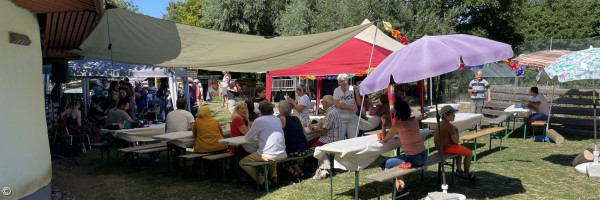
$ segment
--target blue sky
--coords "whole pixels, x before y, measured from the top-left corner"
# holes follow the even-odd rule
[[[134,1],[138,6],[140,11],[145,14],[156,18],[161,18],[162,20],[162,15],[167,13],[166,12],[166,7],[171,0],[134,0]]]

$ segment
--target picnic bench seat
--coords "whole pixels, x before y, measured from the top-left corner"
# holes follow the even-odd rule
[[[226,183],[226,172],[225,174],[226,168],[226,162],[225,164],[226,158],[233,157],[234,155],[235,154],[228,152],[224,152],[226,153],[216,153],[218,154],[208,153],[207,155],[199,156],[197,157],[201,158],[200,161],[201,171],[201,175],[200,179],[203,180],[204,178],[204,160],[208,160],[212,161],[217,160],[221,160],[222,166],[222,174],[224,183]]]
[[[306,155],[302,156],[292,157],[287,157],[286,159],[279,161],[257,161],[244,163],[243,165],[247,166],[251,166],[256,168],[256,175],[260,174],[260,170],[259,167],[263,167],[263,173],[262,173],[265,178],[268,177],[268,168],[270,164],[295,160],[306,158],[313,155],[314,153],[315,148],[314,147],[309,149],[309,151]],[[266,193],[270,192],[269,191],[268,184],[264,184]],[[259,185],[257,181],[257,191],[260,190],[260,183]]]
[[[500,133],[501,133],[503,130],[506,136],[506,128],[504,127],[491,127],[493,128],[488,128],[466,135],[460,137],[459,139],[463,141],[463,142],[470,141],[474,141],[475,146],[474,151],[474,162],[476,162],[477,141],[477,138],[484,136],[489,135],[490,139],[490,143],[489,148],[491,150],[492,135],[494,135]],[[504,136],[500,135],[497,138],[501,140],[500,143],[500,151],[502,148],[502,140]]]
[[[119,152],[127,153],[131,153],[132,152],[141,150],[154,148],[161,147],[167,147],[167,143],[165,142],[160,142],[162,143],[157,143],[130,147],[123,148],[117,149],[117,162],[119,159]],[[138,152],[134,152],[136,153]]]
[[[426,161],[424,165],[420,167],[407,169],[395,167],[387,169],[365,176],[365,178],[378,182],[383,182],[392,180],[393,184],[393,195],[395,195],[396,189],[395,179],[399,177],[407,175],[417,171],[421,169],[421,178],[423,181],[424,171],[425,169],[430,166],[441,163],[445,160],[457,157],[459,154],[443,154],[443,159],[438,155],[440,154],[436,153],[435,154],[428,156]],[[452,173],[452,181],[453,183],[454,171],[454,158],[451,163]],[[441,164],[438,168],[438,175],[441,175]],[[379,185],[378,187],[378,198],[379,196]]]
[[[535,132],[536,128],[540,128],[541,127],[543,131],[541,132],[543,133],[542,137],[542,141],[545,141],[546,129],[544,128],[546,125],[546,121],[533,121],[531,125],[532,125],[532,136],[534,139],[535,142]]]

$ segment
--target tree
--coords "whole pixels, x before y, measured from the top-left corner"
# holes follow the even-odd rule
[[[203,18],[205,23],[214,29],[219,30],[248,34],[268,36],[275,36],[275,29],[274,22],[278,17],[280,11],[284,9],[288,1],[282,0],[206,0],[202,7],[204,7]]]
[[[107,3],[113,6],[115,6],[119,8],[121,8],[137,13],[141,14],[141,13],[137,4],[131,0],[106,0]],[[107,8],[109,8],[109,5],[106,5]]]
[[[170,1],[166,8],[167,12],[168,13],[163,15],[163,19],[174,21],[180,23],[201,27],[208,27],[203,20],[203,6],[202,8],[203,1],[199,0],[186,0],[184,1],[178,0],[176,1]]]

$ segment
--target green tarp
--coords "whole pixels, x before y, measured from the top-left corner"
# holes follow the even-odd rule
[[[79,47],[78,49],[71,51],[80,55],[135,64],[140,64],[170,67],[186,67],[217,71],[256,72],[262,72],[295,66],[309,62],[329,52],[372,25],[371,23],[361,25],[334,31],[316,34],[299,36],[266,38],[261,36],[246,35],[207,29],[186,25],[138,14],[121,9],[108,9],[96,27]]]

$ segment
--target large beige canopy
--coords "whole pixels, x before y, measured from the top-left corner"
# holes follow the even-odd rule
[[[218,31],[186,25],[138,14],[121,9],[109,9],[105,13],[97,26],[84,42],[74,52],[80,55],[135,64],[140,64],[170,67],[185,67],[205,69],[205,70],[247,72],[262,72],[295,66],[309,62],[329,52],[370,26],[372,22],[362,25],[329,32],[309,35],[286,37],[275,37],[271,38]]]

